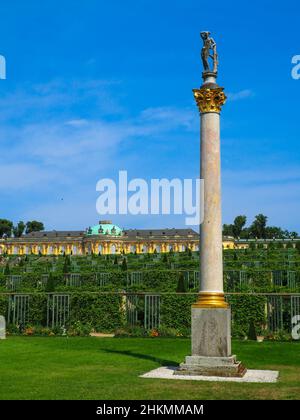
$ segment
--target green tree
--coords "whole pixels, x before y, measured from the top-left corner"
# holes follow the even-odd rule
[[[256,342],[257,338],[257,337],[255,325],[253,320],[251,320],[249,326],[248,335],[248,339],[251,340],[255,340]]]
[[[127,263],[126,258],[123,258],[123,259],[122,263],[121,268],[123,271],[127,271]]]
[[[266,238],[266,232],[267,216],[266,216],[262,214],[259,214],[255,216],[255,219],[249,229],[252,236],[261,239]]]
[[[26,227],[24,222],[23,221],[19,221],[17,225],[13,227],[13,230],[14,236],[18,238],[21,237],[25,230],[25,226]]]
[[[179,273],[178,282],[176,292],[179,293],[186,293],[188,289],[186,280],[183,273]]]
[[[43,231],[44,229],[44,224],[41,222],[33,220],[34,221],[29,221],[26,223],[26,227],[25,232],[27,234],[33,232]]]
[[[4,270],[4,275],[9,275],[10,273],[10,269],[9,262],[7,262]]]
[[[55,289],[55,280],[52,274],[53,273],[50,273],[46,283],[45,290],[47,292],[53,292]]]
[[[234,236],[233,231],[233,224],[223,224],[223,235],[226,236]]]
[[[243,239],[249,239],[250,237],[250,232],[248,227],[244,227],[246,228],[243,228],[240,234],[240,238]]]
[[[240,237],[243,229],[246,223],[247,219],[248,218],[244,215],[239,215],[234,219],[233,228],[232,227],[233,232],[233,236],[236,238]]]
[[[9,238],[11,235],[11,234],[13,227],[13,222],[9,220],[5,219],[0,219],[0,237],[3,237],[3,235],[7,235]]]
[[[63,273],[70,273],[71,271],[71,260],[69,255],[67,255],[64,260]]]
[[[281,239],[285,237],[285,233],[280,227],[272,226],[267,226],[265,229],[265,234],[267,239],[271,239],[275,238],[277,239]]]

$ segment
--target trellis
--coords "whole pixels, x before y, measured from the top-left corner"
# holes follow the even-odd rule
[[[242,265],[243,268],[250,268],[252,266],[252,262],[250,261],[245,261],[247,262],[243,262]]]
[[[145,295],[145,299],[144,320],[144,328],[148,330],[150,329],[159,328],[160,324],[160,296],[158,295]]]
[[[79,266],[78,266],[77,262],[73,262],[73,260],[71,264],[71,269],[75,271],[78,271],[79,270]]]
[[[16,291],[19,287],[21,284],[22,280],[22,276],[20,275],[11,275],[7,277],[6,288],[11,291]]]
[[[66,276],[66,284],[67,286],[76,287],[81,286],[81,275],[77,273],[71,273]]]
[[[226,280],[227,286],[227,290],[230,291],[234,291],[236,287],[236,284],[239,280],[239,271],[235,270],[227,270],[225,271],[224,272],[224,276]]]
[[[200,286],[200,271],[194,271],[193,274],[193,283],[194,281],[193,287],[195,288],[196,286],[199,290]]]
[[[68,323],[70,312],[70,296],[65,294],[54,294],[48,295],[47,304],[47,326],[52,328],[57,327],[65,327]]]
[[[178,269],[183,265],[179,263],[174,263],[173,269],[174,267],[174,269]]]
[[[294,261],[288,261],[288,266],[289,268],[293,268],[297,266],[296,262]]]
[[[140,285],[142,283],[143,279],[143,273],[139,271],[135,271],[137,272],[132,272],[127,275],[129,275],[129,279],[130,285]]]
[[[106,265],[101,263],[98,263],[97,268],[98,269],[100,269],[101,270],[106,268]]]
[[[143,296],[135,294],[127,294],[126,297],[126,314],[127,324],[131,326],[144,325],[144,328],[148,330],[159,328],[160,324],[160,295],[156,294],[147,294]]]
[[[29,319],[29,303],[30,297],[29,295],[21,294],[14,294],[9,297],[8,314],[8,324],[22,325],[24,326],[28,323]]]
[[[239,273],[239,284],[241,289],[243,286],[247,286],[249,284],[248,273],[246,271],[240,270]]]
[[[285,279],[284,271],[280,270],[276,270],[272,271],[272,281],[275,286],[283,286]]]
[[[283,329],[283,300],[282,296],[268,296],[267,303],[267,310],[268,328],[270,331],[275,332]]]
[[[199,277],[200,279],[199,271],[189,271],[185,270],[187,271],[181,271],[177,274],[182,273],[184,277],[185,283],[187,285],[188,289],[192,289],[196,287],[199,288]]]
[[[43,289],[45,289],[48,281],[49,279],[49,274],[42,274],[40,280],[39,280],[37,285]]]
[[[288,271],[287,274],[287,286],[291,289],[296,289],[297,283],[297,273],[294,271]]]
[[[293,328],[293,318],[296,316],[300,316],[300,295],[296,295],[298,296],[291,296],[291,322]]]
[[[189,289],[190,285],[190,275],[189,271],[183,271],[182,273],[184,277],[185,283],[188,287]]]
[[[156,267],[156,264],[146,264],[145,267],[147,269],[152,269]]]
[[[138,310],[139,296],[137,295],[127,295],[126,298],[126,314],[127,324],[131,326],[136,326],[138,323]]]
[[[110,277],[110,273],[102,272],[98,273],[96,273],[96,281],[99,286],[104,286],[108,284],[109,282]]]

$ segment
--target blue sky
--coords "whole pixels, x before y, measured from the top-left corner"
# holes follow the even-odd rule
[[[292,57],[300,53],[299,19],[300,7],[299,2],[289,0],[284,3],[271,1],[235,2],[231,1],[173,0],[100,0],[20,1],[12,0],[1,3],[0,52],[7,61],[7,79],[0,82],[0,217],[16,220],[42,219],[48,229],[82,229],[98,221],[95,205],[98,194],[95,189],[97,180],[106,177],[116,178],[119,170],[127,169],[129,178],[191,178],[199,175],[199,118],[191,90],[201,85],[200,30],[210,30],[217,43],[220,61],[218,83],[224,87],[229,99],[222,112],[222,159],[223,221],[228,223],[238,214],[246,214],[250,220],[259,212],[268,215],[270,224],[300,231],[300,204],[299,103],[300,81],[291,78]],[[184,227],[184,216],[115,216],[114,221],[123,227]]]

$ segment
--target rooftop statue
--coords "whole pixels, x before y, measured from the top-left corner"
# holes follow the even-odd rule
[[[216,44],[213,38],[210,37],[210,32],[205,31],[200,33],[200,35],[203,41],[203,46],[201,52],[201,57],[203,65],[204,73],[207,73],[212,72],[216,74],[217,72],[218,61],[218,57],[216,48]],[[209,58],[213,59],[212,60],[212,70],[210,67]]]

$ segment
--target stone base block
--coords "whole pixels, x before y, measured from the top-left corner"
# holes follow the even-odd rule
[[[187,356],[185,362],[186,363],[181,363],[178,369],[174,371],[174,375],[198,375],[207,376],[230,377],[243,377],[246,372],[246,368],[240,363],[242,362],[236,361],[236,356],[224,357],[214,357],[192,356]]]
[[[231,313],[230,308],[212,308],[192,307],[192,355],[186,357],[185,362],[181,364],[174,374],[177,375],[189,375],[193,376],[198,375],[207,376],[230,377],[243,377],[246,371],[245,367],[231,354]]]
[[[224,308],[192,308],[192,355],[211,357],[231,357],[231,313],[230,308],[222,309]]]

